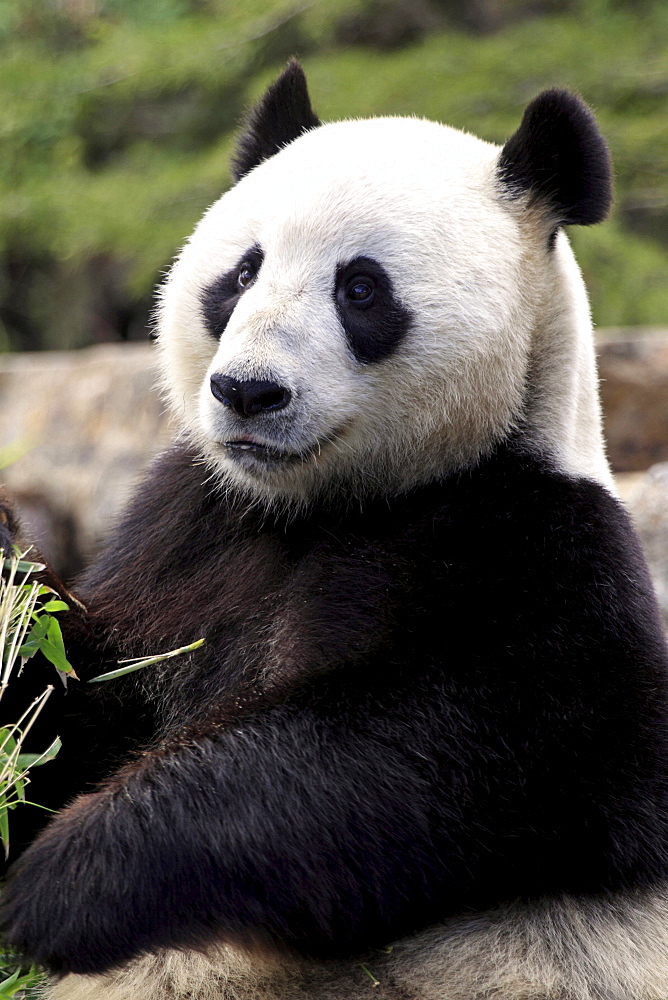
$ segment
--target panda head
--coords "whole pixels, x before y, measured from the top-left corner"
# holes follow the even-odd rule
[[[323,498],[393,494],[472,465],[512,432],[563,466],[605,479],[587,301],[561,225],[595,223],[605,216],[612,195],[606,146],[588,109],[577,96],[561,91],[545,91],[528,106],[519,129],[502,148],[443,125],[413,118],[382,118],[321,124],[312,110],[302,69],[292,62],[251,114],[232,166],[236,184],[207,212],[177,260],[161,293],[158,334],[164,388],[187,436],[210,465],[217,481],[269,504],[303,503]]]

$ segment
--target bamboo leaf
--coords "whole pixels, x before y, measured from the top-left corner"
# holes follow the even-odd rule
[[[18,770],[23,771],[35,766],[39,766],[54,759],[62,747],[62,742],[58,736],[47,750],[41,754],[20,754],[17,758],[17,766]]]
[[[0,795],[0,840],[4,849],[5,858],[7,858],[9,851],[9,828],[8,807],[6,794],[3,791]]]
[[[150,657],[129,661],[124,661],[126,665],[90,679],[88,683],[93,683],[115,679],[135,671],[165,660],[194,650],[204,645],[205,639],[203,638],[185,646],[165,653]]]
[[[6,468],[16,462],[30,451],[34,446],[33,441],[28,439],[18,439],[7,444],[3,444],[0,454],[0,469]]]
[[[0,731],[0,752],[4,755],[11,754],[16,748],[16,741],[12,734],[12,730],[3,727]]]
[[[22,996],[26,995],[21,991],[25,990],[38,988],[43,981],[43,975],[36,967],[32,966],[27,972],[19,968],[7,979],[0,983],[0,998],[16,997],[20,990]]]
[[[50,617],[46,615],[37,619],[19,650],[19,655],[25,659],[29,659],[39,651],[46,637],[49,627]]]
[[[43,612],[51,613],[59,611],[65,611],[69,610],[69,605],[61,600],[53,600],[49,601],[39,608],[39,615]]]
[[[8,808],[14,808],[15,805],[25,801],[25,786],[26,782],[25,778],[16,778],[13,783],[13,790],[16,796],[16,800],[9,804]]]
[[[64,647],[61,628],[59,622],[54,617],[46,616],[48,619],[48,625],[46,637],[41,640],[39,644],[39,650],[58,670],[64,673],[76,676],[72,666],[67,659]]]
[[[17,969],[11,976],[1,982],[0,983],[0,996],[14,996],[13,992],[7,992],[7,988],[17,984],[20,974],[21,969]]]
[[[15,565],[15,572],[18,574],[25,574],[34,573],[42,571],[46,568],[45,564],[20,560],[16,563],[10,558],[6,558],[2,566],[6,569],[10,569]]]

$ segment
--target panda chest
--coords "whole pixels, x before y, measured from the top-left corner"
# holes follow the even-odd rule
[[[224,701],[238,696],[239,691],[268,692],[290,688],[336,669],[359,665],[372,670],[374,661],[384,662],[396,644],[400,613],[410,589],[396,560],[364,541],[335,537],[295,542],[276,532],[257,536],[233,539],[222,549],[210,550],[207,564],[181,590],[178,630],[170,637],[176,645],[204,636],[205,644],[192,658],[189,668],[170,669],[166,674],[190,702],[199,691],[206,700]],[[160,622],[161,610],[153,605],[151,626],[164,635],[178,623]]]
[[[363,547],[337,541],[314,545],[295,552],[283,539],[261,539],[229,556],[230,575],[222,593],[210,653],[216,656],[222,679],[244,677],[266,689],[297,683],[337,668],[363,661],[367,663],[391,645],[396,618],[398,580],[392,566]]]

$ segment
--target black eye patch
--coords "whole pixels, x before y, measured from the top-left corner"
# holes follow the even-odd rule
[[[260,270],[264,257],[262,249],[256,245],[249,249],[233,268],[217,278],[202,291],[200,298],[203,318],[207,329],[216,339],[220,339],[241,296],[255,281]]]
[[[361,256],[337,268],[334,295],[337,311],[351,349],[357,361],[361,363],[373,363],[383,360],[392,354],[409,330],[412,320],[412,314],[396,297],[391,280],[383,267],[374,259]]]

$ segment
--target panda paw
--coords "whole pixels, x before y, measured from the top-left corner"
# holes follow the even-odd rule
[[[133,923],[132,902],[122,869],[109,872],[109,863],[119,851],[119,845],[113,843],[113,807],[103,791],[80,797],[54,820],[12,867],[0,904],[0,931],[4,944],[52,972],[88,974],[100,973],[121,965],[138,953],[136,938],[130,936]],[[110,888],[108,880],[115,877],[117,884]],[[108,886],[100,885],[103,877]]]

